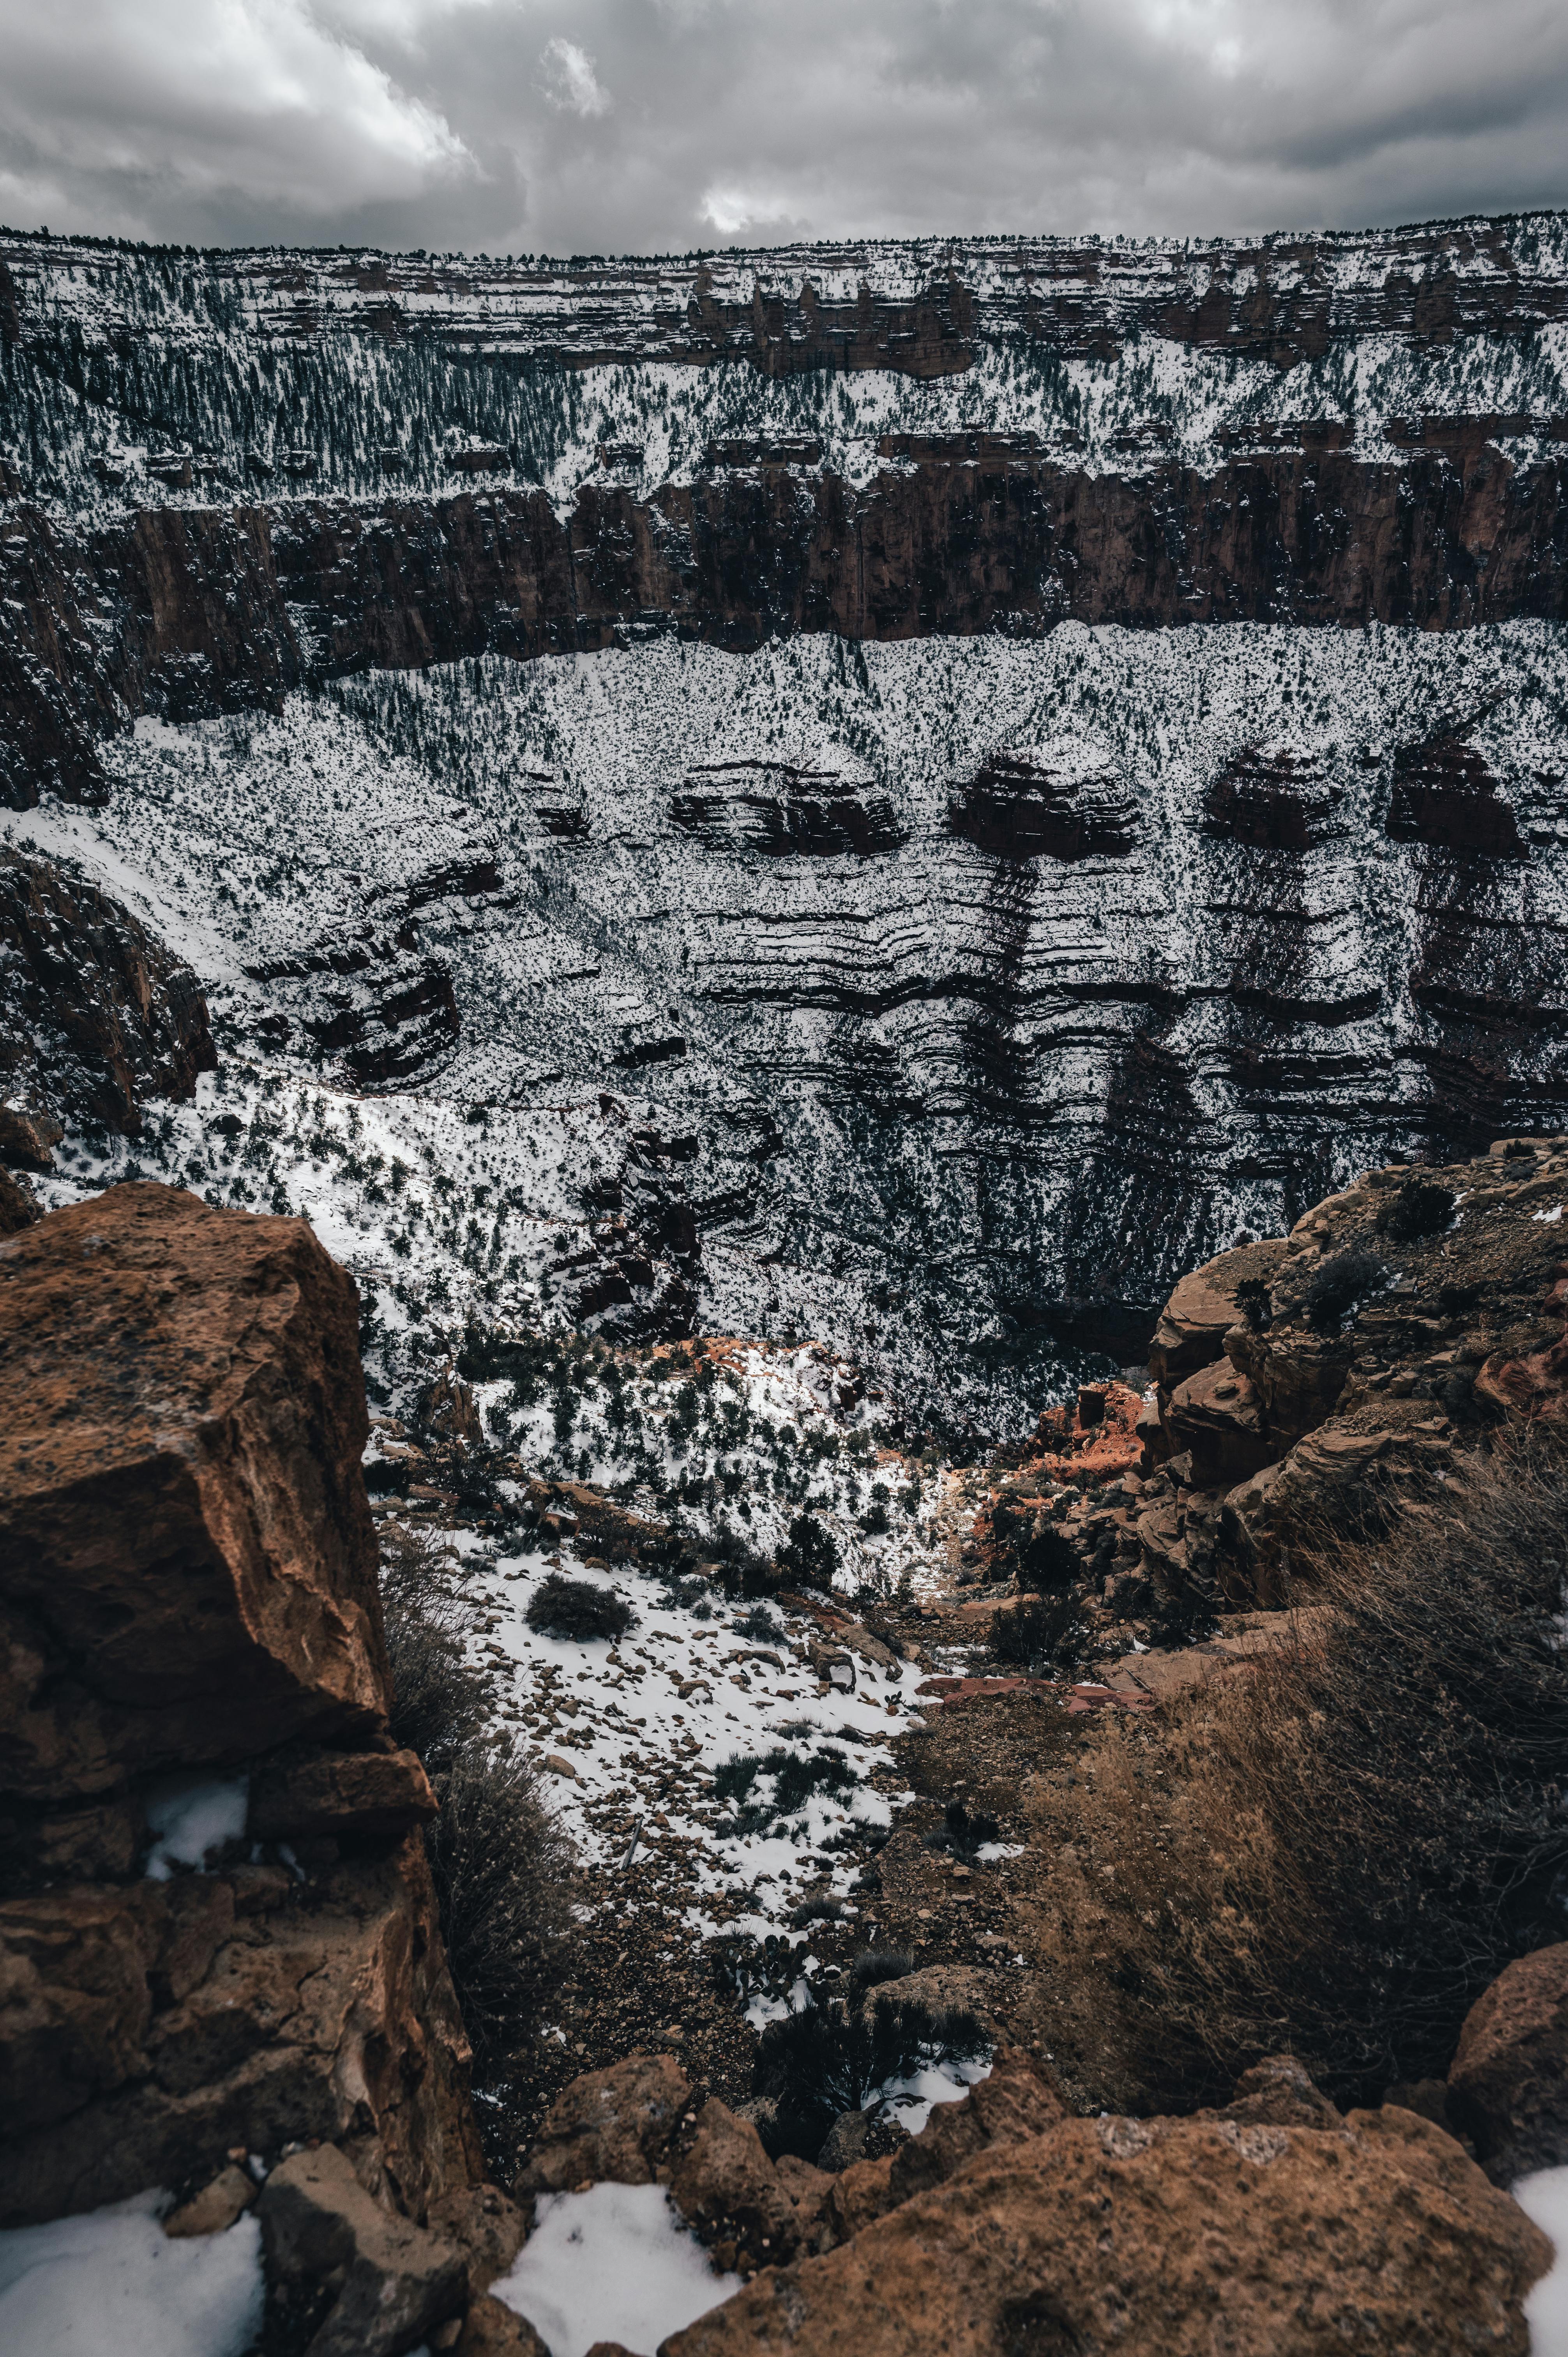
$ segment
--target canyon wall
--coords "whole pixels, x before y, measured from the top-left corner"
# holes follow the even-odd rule
[[[1498,1131],[1563,1127],[1567,716],[1560,657],[1568,536],[1568,240],[1558,216],[1194,247],[1005,241],[735,253],[650,264],[164,253],[71,241],[0,240],[0,791],[14,837],[125,890],[136,920],[174,927],[236,1046],[350,1086],[523,1106],[543,1088],[635,1087],[652,1132],[693,1141],[683,1266],[706,1268],[708,1321],[795,1316],[894,1364],[958,1365],[983,1397],[1009,1356],[1036,1386],[1081,1347],[1136,1358],[1171,1278],[1195,1257],[1290,1220],[1362,1162],[1467,1152]]]

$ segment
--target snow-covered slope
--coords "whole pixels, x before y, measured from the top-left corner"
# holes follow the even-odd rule
[[[528,1222],[580,1222],[585,1260],[555,1287],[612,1319],[632,1305],[710,1331],[811,1335],[873,1366],[918,1410],[937,1401],[1014,1423],[1069,1377],[1082,1346],[1134,1357],[1146,1314],[1179,1270],[1245,1232],[1272,1232],[1359,1166],[1564,1114],[1568,646],[1552,625],[1516,624],[1466,633],[1061,630],[1042,641],[940,640],[863,648],[813,636],[741,658],[670,640],[524,666],[495,661],[343,681],[266,716],[179,726],[147,720],[107,748],[113,791],[101,812],[17,814],[14,838],[75,857],[189,962],[208,986],[220,1039],[273,1094],[279,1153],[315,1133],[311,1080],[360,1094],[365,1139],[420,1178],[374,1213],[383,1255],[435,1170],[455,1189],[446,1226],[478,1218],[494,1280],[479,1307],[504,1316],[560,1255]],[[194,1115],[182,1114],[168,1151],[188,1168]]]

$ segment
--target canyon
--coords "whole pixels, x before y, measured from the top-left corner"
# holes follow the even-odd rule
[[[1393,2346],[1526,2348],[1556,2271],[1532,2181],[1561,2168],[1568,1961],[1549,1910],[1560,1858],[1553,1445],[1563,1421],[1568,1095],[1568,223],[1551,214],[1243,242],[941,240],[628,260],[166,250],[0,231],[0,1530],[8,1680],[0,1735],[0,2320],[46,2236],[75,2222],[233,2269],[224,2357],[545,2357],[848,2346],[1022,2352],[1337,2346],[1348,2318]],[[1336,2046],[1293,1983],[1268,2018],[1150,2016],[1170,1956],[1247,1912],[1230,1889],[1204,1913],[1216,1843],[1196,1809],[1229,1760],[1289,1758],[1298,1837],[1359,1804],[1341,1724],[1402,1743],[1412,1628],[1325,1573],[1424,1550],[1473,1617],[1464,1711],[1426,1711],[1402,1782],[1442,1989]],[[551,1928],[496,1990],[457,1889],[464,1810],[536,1844]],[[562,2283],[625,2276],[628,2249],[652,2252],[669,2314],[575,2307]],[[1500,1638],[1453,1567],[1486,1532],[1522,1621]],[[1268,1774],[1230,1811],[1239,1890],[1267,1848]],[[1419,1976],[1385,1917],[1377,2007]],[[1446,1806],[1455,1724],[1487,1772]],[[433,1659],[453,1718],[407,1731]],[[1483,1906],[1476,1824],[1514,1878]],[[1290,1740],[1251,1754],[1253,1702]]]

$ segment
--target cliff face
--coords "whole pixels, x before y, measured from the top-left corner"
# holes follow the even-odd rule
[[[374,1541],[360,1459],[367,1434],[352,1286],[302,1223],[250,1219],[157,1186],[127,1186],[47,1220],[6,1244],[0,1279],[7,1698],[0,1766],[5,2006],[0,2012],[0,2218],[17,2223],[217,2176],[236,2147],[273,2160],[307,2136],[338,2141],[368,2189],[416,2217],[478,2175],[463,2038],[418,1828],[435,1807],[418,1760],[391,1744]]]
[[[179,256],[11,240],[0,418],[12,495],[0,544],[0,774],[17,840],[105,858],[138,911],[204,942],[231,1038],[290,1072],[524,1110],[545,1086],[638,1088],[652,1131],[693,1141],[678,1290],[704,1254],[711,1323],[796,1315],[891,1368],[958,1363],[984,1396],[1000,1358],[1088,1344],[1134,1356],[1176,1270],[1246,1231],[1280,1227],[1358,1164],[1564,1121],[1563,1003],[1568,240],[1547,218],[1188,250],[1040,242],[814,250],[644,265],[438,264],[424,257]],[[54,806],[99,813],[76,837]]]
[[[102,790],[94,732],[143,710],[185,720],[271,705],[310,676],[499,653],[522,660],[624,644],[627,631],[663,628],[738,651],[804,631],[865,640],[1039,634],[1066,620],[1149,629],[1221,621],[1362,627],[1372,622],[1444,630],[1526,617],[1560,621],[1568,610],[1568,467],[1557,456],[1526,470],[1477,421],[1398,463],[1368,463],[1345,451],[1276,450],[1204,471],[1174,464],[1124,479],[1088,474],[995,436],[961,436],[893,460],[860,487],[820,468],[746,465],[639,497],[628,488],[586,484],[564,521],[543,492],[496,490],[409,500],[144,510],[81,539],[36,507],[15,510],[0,559],[8,618],[0,685],[11,803],[25,808],[43,791],[87,800]]]

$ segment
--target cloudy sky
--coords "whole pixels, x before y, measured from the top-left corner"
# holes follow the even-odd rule
[[[503,253],[643,252],[844,234],[1038,230],[1196,233],[1377,222],[1568,202],[1568,8],[1563,0],[0,0],[0,221],[195,242],[359,242]]]

